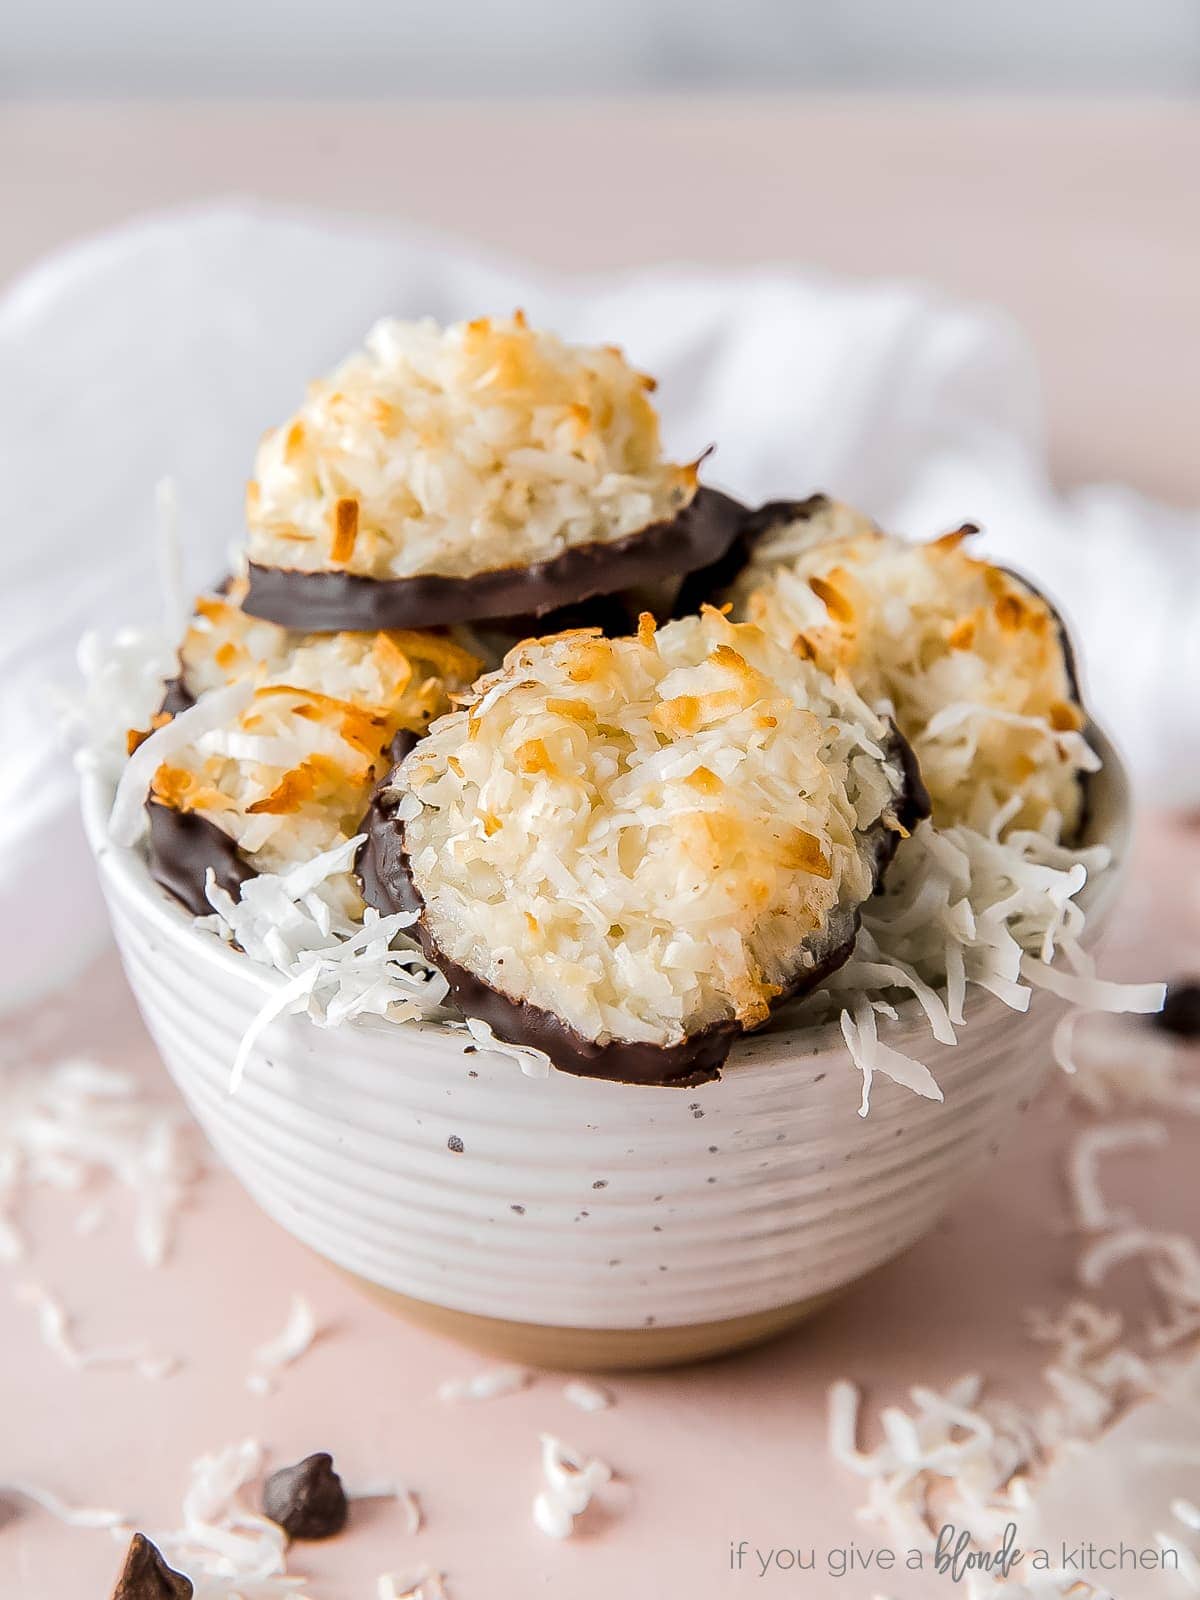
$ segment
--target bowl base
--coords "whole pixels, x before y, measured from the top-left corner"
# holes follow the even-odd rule
[[[772,1338],[820,1311],[843,1293],[846,1286],[762,1312],[700,1324],[629,1329],[596,1329],[530,1324],[457,1311],[412,1298],[380,1286],[356,1274],[337,1269],[373,1300],[410,1322],[489,1355],[528,1366],[580,1372],[641,1370],[680,1365],[730,1353]]]

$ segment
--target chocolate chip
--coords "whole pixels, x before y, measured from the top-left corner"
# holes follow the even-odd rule
[[[267,1479],[263,1493],[263,1507],[267,1516],[282,1527],[292,1539],[323,1539],[341,1531],[347,1519],[347,1501],[340,1478],[334,1469],[331,1456],[324,1452],[311,1455],[296,1465],[278,1470]]]
[[[156,1547],[140,1533],[135,1533],[131,1541],[124,1566],[113,1593],[112,1600],[190,1600],[194,1593],[193,1585],[188,1578],[169,1567]]]
[[[1200,1039],[1200,979],[1175,980],[1169,984],[1163,1009],[1152,1019],[1156,1027],[1185,1039]]]

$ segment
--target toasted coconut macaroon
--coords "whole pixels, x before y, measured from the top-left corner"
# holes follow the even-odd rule
[[[373,800],[360,866],[366,899],[381,910],[417,910],[420,941],[466,1014],[484,1019],[502,1040],[540,1047],[565,1071],[632,1082],[692,1084],[715,1076],[736,1034],[762,1026],[775,1004],[812,986],[849,956],[863,901],[873,892],[898,839],[924,811],[919,783],[898,734],[849,687],[775,644],[763,632],[710,609],[657,630],[647,615],[636,637],[612,640],[588,629],[525,643],[511,652],[501,670],[479,681],[465,707],[439,720]]]
[[[181,671],[158,722],[210,689],[243,682],[254,687],[250,701],[229,726],[210,730],[157,768],[150,789],[151,861],[155,876],[198,916],[210,910],[204,886],[208,868],[231,894],[254,872],[285,870],[353,837],[375,784],[436,717],[449,709],[452,695],[468,686],[480,666],[476,658],[446,636],[418,631],[345,632],[326,636],[297,634],[249,616],[240,608],[241,586],[235,583],[226,596],[202,596],[181,650]],[[337,891],[341,909],[352,916],[360,906],[356,882],[348,872]]]
[[[930,543],[913,543],[884,533],[842,509],[843,531],[831,531],[829,517],[798,516],[782,505],[762,513],[748,563],[724,593],[737,616],[757,624],[828,671],[843,670],[870,703],[888,708],[916,753],[939,826],[1034,828],[1069,841],[1081,827],[1085,797],[1083,776],[1096,763],[1082,735],[1084,723],[1070,644],[1060,618],[1043,596],[1016,575],[970,555],[965,543],[976,530],[971,524]]]
[[[313,386],[299,413],[264,437],[247,497],[250,569],[247,611],[292,628],[321,630],[419,626],[539,615],[668,577],[714,562],[736,536],[744,507],[698,483],[696,467],[664,460],[650,382],[614,348],[580,348],[528,327],[520,312],[509,320],[481,319],[443,329],[433,322],[382,321],[369,333],[365,348]]]

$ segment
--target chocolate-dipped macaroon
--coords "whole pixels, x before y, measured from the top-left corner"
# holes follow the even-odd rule
[[[244,881],[262,871],[281,872],[351,839],[376,783],[434,718],[449,709],[452,695],[468,686],[481,663],[448,635],[413,629],[306,636],[247,615],[241,607],[245,582],[235,582],[224,596],[202,596],[181,649],[181,668],[167,705],[177,713],[208,691],[245,683],[247,703],[223,725],[170,749],[153,774],[148,798],[151,869],[157,880],[198,916],[210,913],[205,876],[211,868],[218,885],[236,897]],[[362,911],[355,880],[348,872],[338,888],[338,907],[351,917]],[[170,722],[172,711],[165,708],[155,722]]]
[[[443,329],[432,322],[380,322],[362,350],[317,384],[295,417],[265,436],[247,496],[250,567],[246,610],[290,628],[311,631],[416,627],[540,616],[602,596],[657,583],[717,561],[737,535],[744,507],[698,482],[697,467],[664,460],[649,381],[613,347],[581,348],[529,327],[520,313],[509,319],[481,319]]]
[[[1082,734],[1086,726],[1067,631],[1052,605],[1023,578],[969,554],[968,541],[978,530],[970,524],[931,542],[915,543],[883,533],[858,514],[822,498],[818,501],[777,503],[753,514],[744,567],[707,598],[731,603],[733,617],[754,622],[790,648],[803,652],[828,672],[843,671],[871,704],[887,706],[918,757],[938,826],[1033,828],[1068,841],[1077,837],[1084,819],[1087,774],[1098,765]]]
[[[838,683],[752,626],[737,626],[710,608],[658,630],[647,616],[637,637],[611,640],[587,630],[523,644],[498,672],[479,681],[465,707],[438,721],[372,803],[359,865],[367,901],[383,911],[416,910],[420,943],[464,1013],[486,1020],[500,1039],[542,1047],[561,1070],[631,1082],[689,1084],[715,1077],[736,1035],[761,1026],[781,1001],[811,988],[850,955],[863,902],[873,893],[897,842],[928,808],[900,737],[844,681]]]

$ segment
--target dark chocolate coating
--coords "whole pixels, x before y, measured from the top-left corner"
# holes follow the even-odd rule
[[[348,1504],[341,1480],[328,1453],[320,1452],[309,1456],[294,1466],[279,1469],[267,1478],[263,1491],[263,1508],[266,1516],[279,1525],[292,1539],[317,1540],[333,1536],[342,1530],[347,1520]]]
[[[342,571],[304,571],[250,563],[244,611],[293,629],[317,632],[419,627],[507,618],[539,618],[557,609],[712,563],[724,553],[739,533],[746,508],[718,491],[702,486],[678,514],[611,543],[593,542],[530,565],[499,568],[463,577],[429,574],[396,579],[377,579]]]
[[[1200,979],[1174,980],[1168,985],[1166,997],[1162,1010],[1151,1018],[1152,1024],[1165,1031],[1185,1040],[1200,1040]]]
[[[211,821],[196,813],[184,813],[150,799],[147,808],[150,824],[149,861],[152,877],[197,916],[209,915],[213,909],[205,893],[206,872],[211,866],[217,883],[235,899],[239,898],[242,884],[256,873],[241,856],[234,841]]]
[[[737,535],[727,549],[714,561],[689,573],[681,586],[672,615],[677,618],[697,613],[704,604],[719,604],[724,593],[734,582],[751,559],[756,544],[763,534],[779,524],[807,520],[817,514],[831,502],[825,493],[815,493],[802,501],[780,500],[767,502],[753,511],[745,510]]]
[[[173,717],[180,712],[189,709],[196,701],[186,686],[181,671],[179,675],[165,682],[163,697],[159,707],[160,713],[166,713]]]
[[[714,1023],[670,1047],[616,1039],[603,1043],[587,1039],[547,1009],[508,996],[441,952],[426,922],[424,900],[413,878],[402,824],[395,817],[395,804],[384,799],[380,786],[360,829],[368,835],[356,862],[366,901],[384,913],[416,912],[418,919],[414,930],[427,959],[444,975],[456,1004],[466,1015],[486,1021],[499,1039],[544,1050],[558,1069],[572,1074],[632,1084],[689,1087],[717,1079],[735,1039],[746,1030],[735,1019]],[[851,956],[860,923],[860,907],[842,912],[830,925],[825,942],[812,965],[798,967],[789,986],[772,1002],[772,1009],[814,989]],[[908,830],[929,813],[928,796],[908,744],[894,731],[888,752],[904,771],[907,786],[891,816]],[[899,843],[900,833],[880,822],[870,840],[876,890]]]
[[[156,1547],[140,1533],[134,1533],[125,1562],[111,1600],[191,1600],[195,1589],[188,1578],[169,1567]]]

